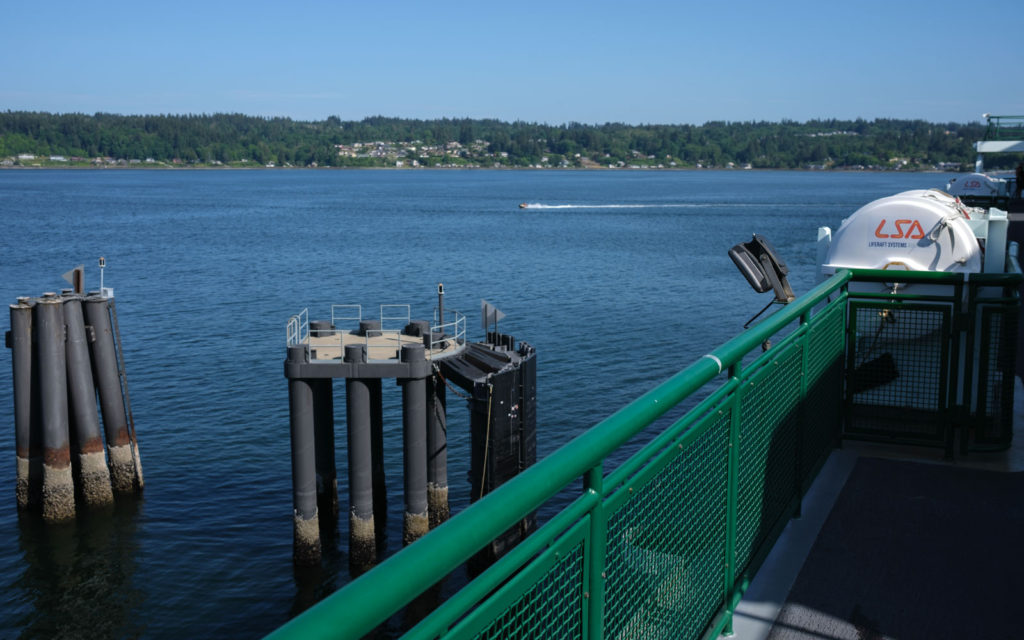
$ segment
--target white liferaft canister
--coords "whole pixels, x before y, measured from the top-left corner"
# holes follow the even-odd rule
[[[982,270],[982,255],[978,242],[967,221],[970,210],[949,194],[936,190],[913,190],[882,198],[864,205],[844,221],[832,237],[822,268],[823,275],[830,275],[843,268],[887,269],[976,273]]]

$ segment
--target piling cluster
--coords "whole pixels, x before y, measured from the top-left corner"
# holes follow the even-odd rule
[[[289,383],[294,513],[294,561],[298,564],[317,564],[321,556],[319,520],[322,511],[334,518],[338,513],[336,470],[334,461],[333,378],[344,378],[345,387],[349,491],[349,554],[351,571],[358,574],[375,565],[386,535],[387,498],[383,443],[382,378],[394,378],[401,388],[403,412],[403,485],[405,500],[403,543],[411,543],[448,518],[444,385],[436,381],[423,344],[404,344],[394,362],[370,362],[365,344],[346,344],[340,361],[310,363],[310,352],[302,346],[289,347],[285,368]],[[410,325],[408,332],[422,331],[422,327]],[[362,326],[359,331],[375,331]]]
[[[113,504],[114,493],[127,494],[142,491],[143,479],[137,443],[130,421],[130,412],[119,347],[116,343],[116,309],[112,300],[95,293],[84,296],[66,291],[62,294],[47,293],[38,298],[23,297],[10,306],[11,329],[7,335],[7,345],[12,351],[17,467],[16,495],[19,510],[40,512],[46,522],[61,522],[75,518],[76,502],[92,508]],[[99,411],[104,425],[101,434]]]
[[[333,522],[339,514],[335,462],[333,378],[344,379],[349,497],[349,566],[355,576],[375,565],[386,541],[387,494],[383,451],[382,380],[395,379],[402,395],[403,492],[404,496],[403,544],[410,544],[447,520],[450,514],[447,466],[447,387],[468,401],[471,416],[472,446],[471,482],[474,501],[521,471],[536,460],[536,364],[534,348],[523,342],[517,349],[513,337],[491,332],[486,343],[470,344],[433,329],[426,321],[411,321],[401,332],[401,341],[393,336],[390,351],[372,340],[383,335],[378,320],[360,320],[358,329],[343,334],[329,321],[309,321],[310,340],[290,342],[284,368],[289,387],[294,515],[294,562],[301,565],[316,564],[321,560],[320,516],[326,512]],[[534,527],[532,515],[488,546],[481,556],[485,563],[503,555]],[[386,357],[368,358],[368,350],[387,351]]]

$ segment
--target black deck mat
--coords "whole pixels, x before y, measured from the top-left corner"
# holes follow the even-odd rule
[[[1024,638],[1024,472],[1002,473],[910,462],[863,458],[859,459],[815,543],[768,638],[772,640],[831,638],[862,640],[889,638],[909,639]]]

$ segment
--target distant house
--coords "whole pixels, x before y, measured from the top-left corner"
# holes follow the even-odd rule
[[[48,157],[50,161],[59,162],[66,162],[67,160],[64,156],[60,155],[52,155]]]
[[[37,157],[36,156],[32,154],[20,154],[17,156],[18,160],[33,160]]]

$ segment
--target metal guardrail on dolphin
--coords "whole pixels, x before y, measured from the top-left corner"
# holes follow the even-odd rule
[[[458,311],[444,310],[446,321],[439,321],[436,314],[429,326],[430,336],[429,341],[424,341],[422,337],[405,334],[403,330],[411,321],[410,304],[395,305],[380,305],[379,314],[380,328],[367,330],[360,337],[367,350],[367,362],[391,360],[404,344],[425,344],[428,359],[445,350],[450,345],[465,345],[467,332],[466,316]],[[310,324],[308,307],[290,317],[286,326],[286,343],[287,347],[304,346],[310,361],[337,359],[334,354],[340,354],[344,344],[352,344],[354,339],[351,331],[343,328],[347,326],[358,327],[364,319],[361,305],[332,304],[330,328],[317,328]],[[374,343],[373,338],[384,338],[387,344],[379,345]],[[319,339],[315,348],[310,337]],[[317,357],[321,354],[332,354],[327,357]]]

